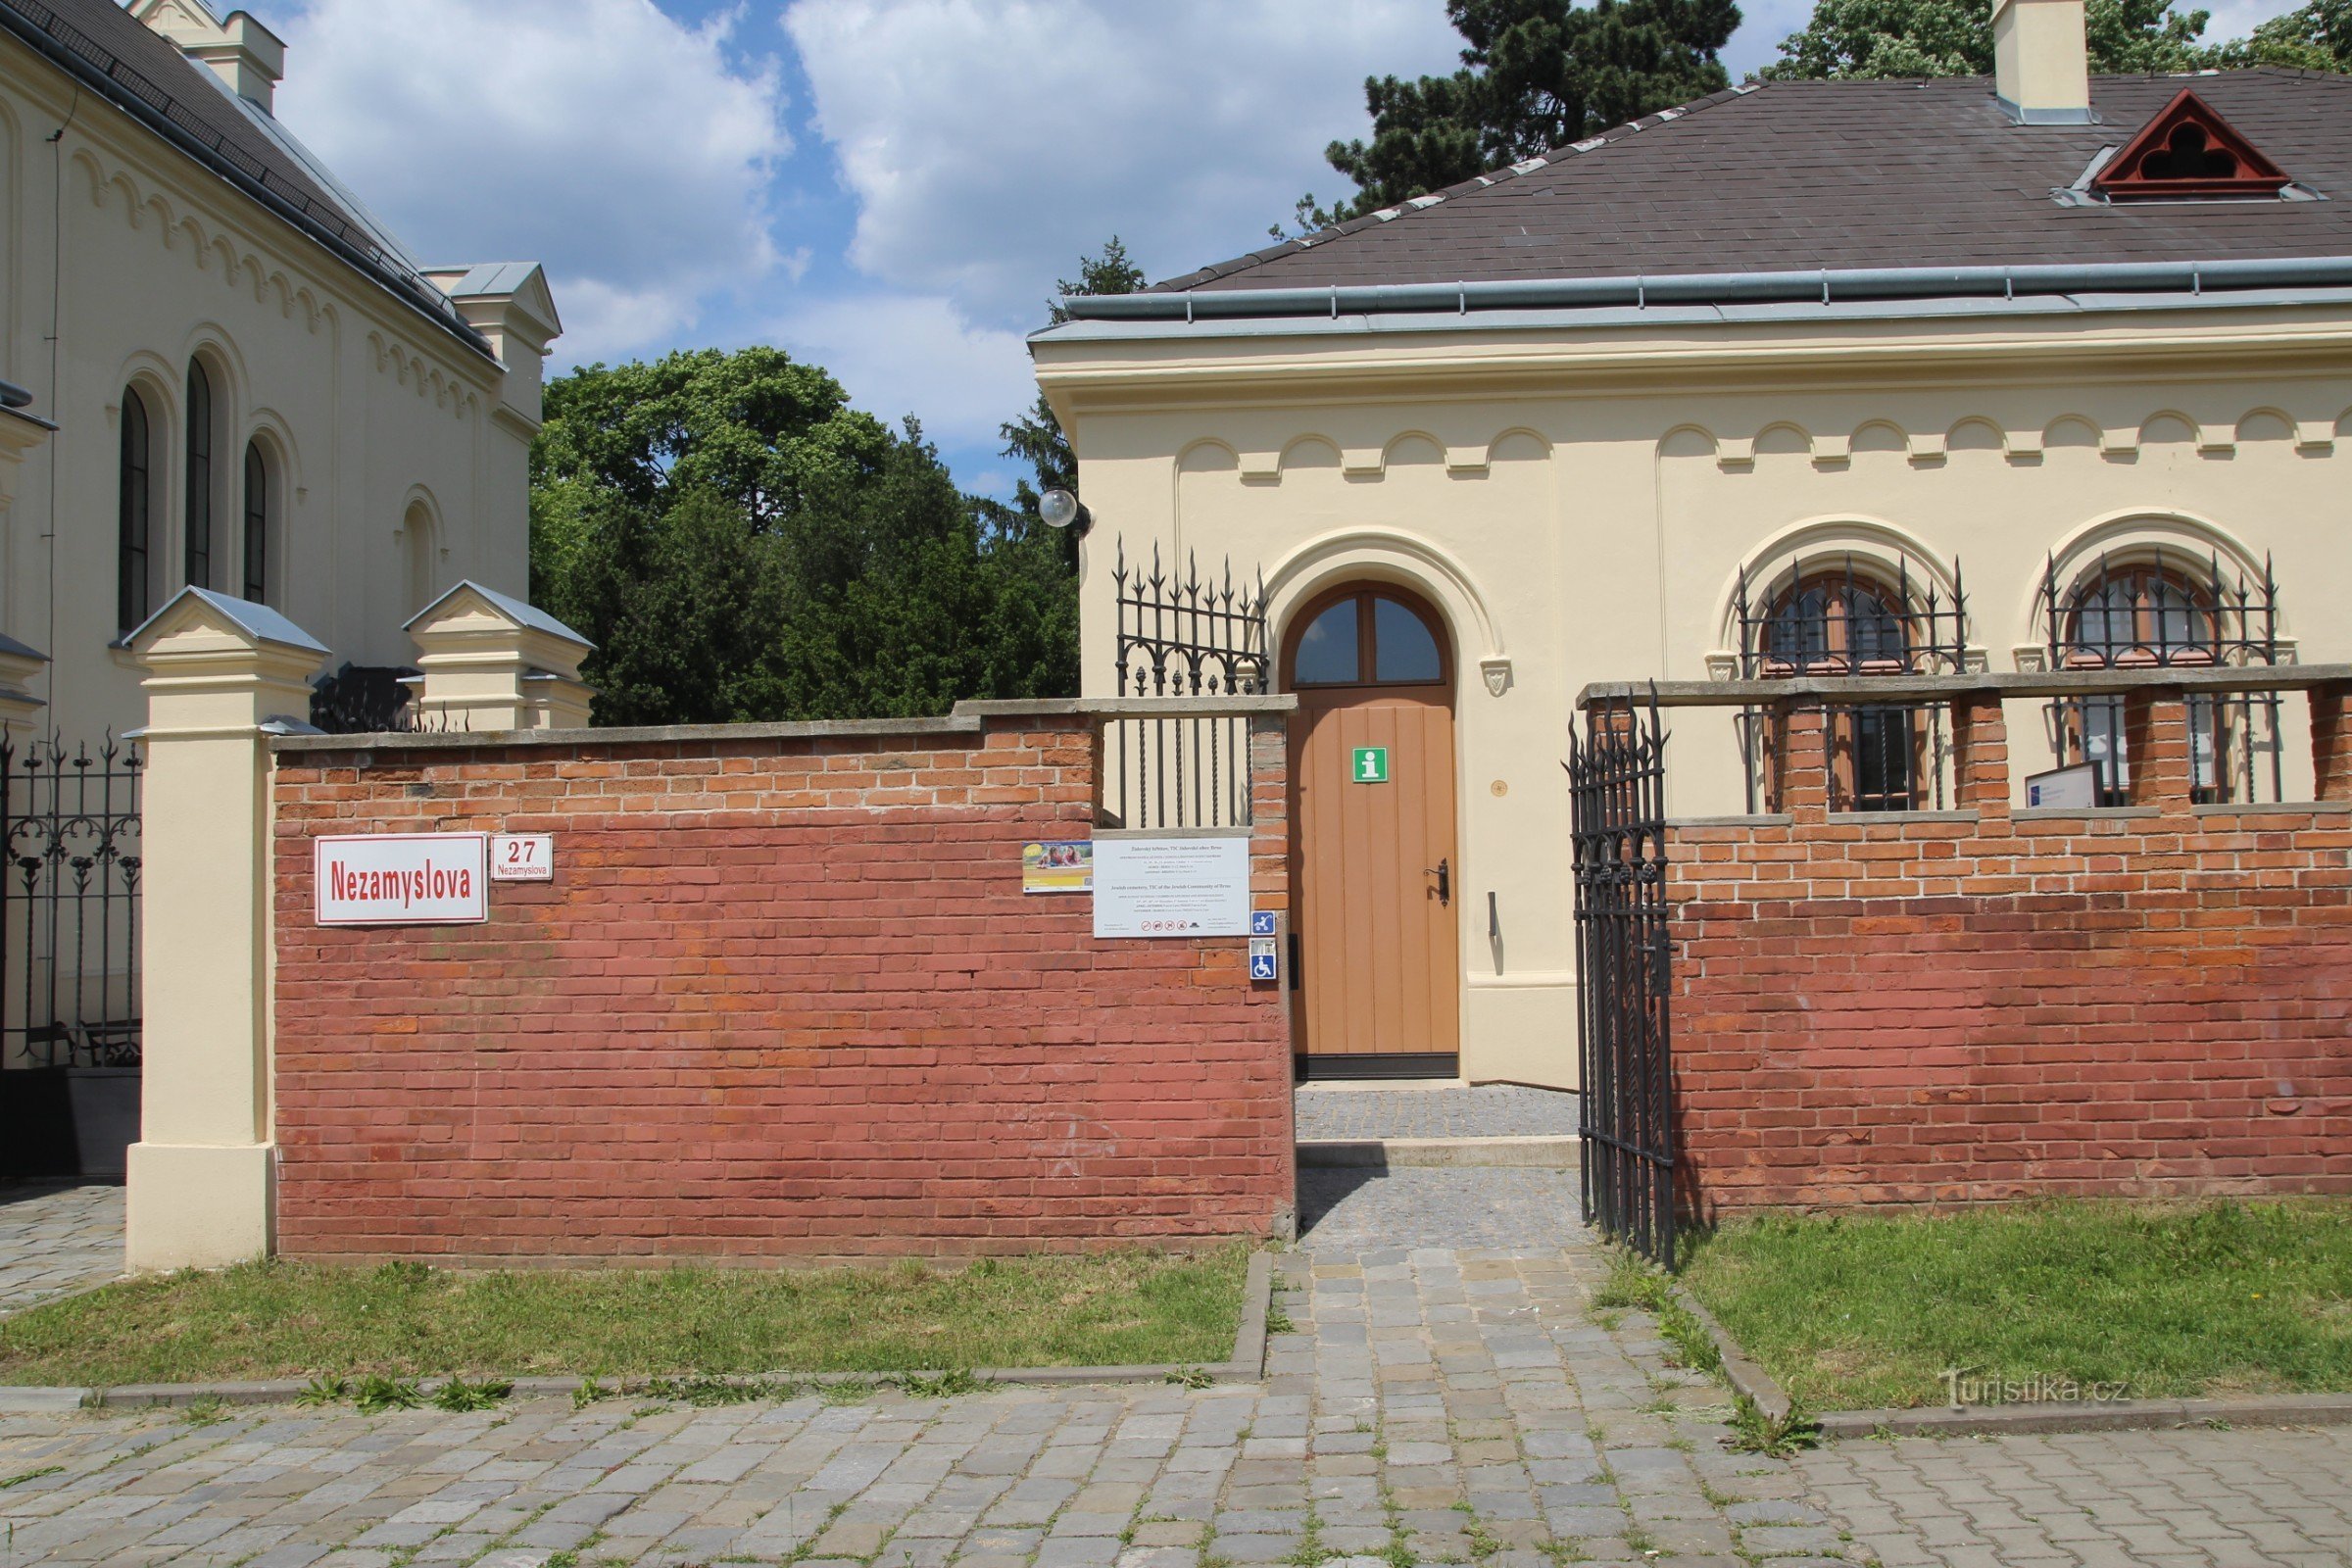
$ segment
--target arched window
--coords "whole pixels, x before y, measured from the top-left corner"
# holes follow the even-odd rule
[[[1849,556],[1819,569],[1800,564],[1757,611],[1742,578],[1739,600],[1743,674],[1750,678],[1894,676],[1960,668],[1965,660],[1963,607],[1943,608],[1932,589],[1924,600],[1915,598],[1906,564],[1884,577]],[[1936,804],[1941,797],[1940,710],[1898,703],[1848,703],[1829,707],[1824,728],[1832,809],[1853,811],[1912,810]],[[1754,769],[1778,772],[1777,750],[1759,758],[1760,735],[1751,722],[1746,743],[1752,781],[1774,787]]]
[[[2267,570],[2258,588],[2224,582],[2217,560],[2201,569],[2159,554],[2143,561],[2102,562],[2066,595],[2057,589],[2055,563],[2045,595],[2054,627],[2053,663],[2070,668],[2142,668],[2276,662],[2276,590]],[[2282,798],[2280,713],[2277,693],[2191,694],[2187,700],[2192,800],[2202,804]],[[2130,804],[2131,778],[2125,700],[2115,694],[2057,699],[2050,707],[2051,735],[2062,765],[2089,764],[2095,770],[2097,802],[2105,807]]]
[[[404,516],[401,533],[405,556],[404,568],[406,595],[404,614],[420,611],[433,600],[437,573],[437,544],[432,516],[424,501],[418,500],[411,504]]]
[[[184,551],[185,580],[194,586],[212,587],[214,489],[214,434],[215,415],[211,381],[201,363],[191,360],[187,375],[186,478]]]
[[[243,598],[255,603],[268,603],[269,573],[269,539],[271,506],[270,468],[259,440],[248,443],[244,464]]]
[[[119,491],[118,630],[124,635],[140,626],[151,612],[150,546],[152,517],[151,424],[146,403],[135,387],[125,387],[122,398]]]
[[[1444,685],[1448,680],[1444,640],[1419,608],[1399,597],[1367,588],[1344,593],[1316,610],[1294,646],[1291,661],[1292,687],[1378,685],[1416,686]]]

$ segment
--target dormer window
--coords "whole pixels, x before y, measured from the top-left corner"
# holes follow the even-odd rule
[[[2091,191],[2108,201],[2277,197],[2290,182],[2290,176],[2274,164],[2190,89],[2182,88],[2163,110],[2102,166],[2090,181]]]

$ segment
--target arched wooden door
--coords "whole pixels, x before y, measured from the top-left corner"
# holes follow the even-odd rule
[[[1451,1077],[1458,1071],[1458,930],[1451,904],[1462,884],[1456,845],[1453,714],[1454,662],[1444,624],[1426,603],[1394,586],[1363,584],[1330,592],[1305,606],[1285,641],[1283,686],[1299,698],[1291,732],[1293,885],[1298,891],[1299,1072],[1307,1078]]]

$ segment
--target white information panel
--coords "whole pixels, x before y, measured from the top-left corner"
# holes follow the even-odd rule
[[[1099,833],[1094,840],[1094,934],[1098,937],[1200,937],[1247,936],[1250,930],[1250,835],[1245,832],[1173,836],[1119,837]]]
[[[492,879],[504,881],[552,881],[554,843],[552,835],[496,834],[492,836],[490,869]]]
[[[482,922],[488,918],[487,868],[489,835],[482,833],[413,834],[326,837],[315,840],[316,920],[319,925],[392,925]]]

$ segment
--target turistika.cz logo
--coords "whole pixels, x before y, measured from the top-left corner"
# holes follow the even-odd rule
[[[1938,1375],[1946,1386],[1949,1407],[1956,1410],[1967,1407],[2024,1403],[2107,1403],[2131,1398],[2129,1380],[2083,1380],[2041,1372],[2016,1379],[1975,1374],[1971,1368],[1949,1368]]]

